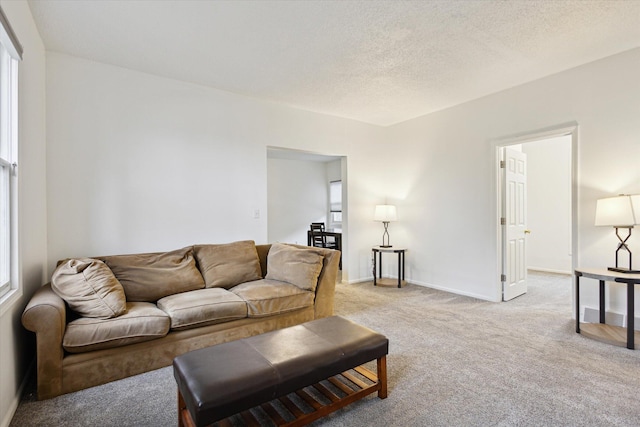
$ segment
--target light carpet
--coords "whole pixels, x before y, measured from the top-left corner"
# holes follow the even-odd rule
[[[491,303],[409,284],[401,289],[393,287],[373,287],[371,282],[352,285],[339,284],[336,293],[336,313],[385,334],[391,340],[388,359],[389,397],[383,400],[370,396],[315,423],[321,426],[640,426],[640,352],[601,343],[576,334],[571,307],[571,277],[550,274],[536,274],[531,276],[528,294],[506,303]],[[18,408],[10,426],[177,426],[176,403],[176,388],[170,367],[155,371],[41,402],[35,401],[32,385]]]

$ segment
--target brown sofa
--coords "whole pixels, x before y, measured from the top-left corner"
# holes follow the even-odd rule
[[[283,244],[255,245],[251,240],[220,245],[197,245],[166,253],[108,256],[60,261],[51,282],[39,289],[33,296],[24,311],[22,321],[25,328],[36,333],[38,399],[45,399],[171,365],[174,357],[192,350],[246,337],[332,315],[340,251]]]

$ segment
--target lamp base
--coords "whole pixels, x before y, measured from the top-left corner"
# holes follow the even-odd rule
[[[630,237],[633,226],[624,227],[620,227],[616,226],[615,228],[617,236],[620,242],[615,253],[615,267],[608,267],[608,270],[628,274],[640,274],[640,270],[632,270],[632,253],[627,244],[626,243]],[[629,268],[619,267],[618,258],[619,253],[622,249],[628,253],[628,262]],[[619,233],[619,228],[627,228],[627,235],[623,238]]]
[[[380,245],[381,248],[390,248],[394,246],[391,245]]]
[[[640,270],[634,270],[626,268],[616,267],[608,267],[608,270],[622,273],[631,274],[640,274]]]

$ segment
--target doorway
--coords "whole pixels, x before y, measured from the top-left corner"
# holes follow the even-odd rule
[[[326,223],[327,231],[339,233],[342,255],[342,279],[346,277],[348,237],[348,219],[346,157],[273,147],[267,147],[267,233],[268,241],[308,245],[308,231],[312,222]],[[339,183],[340,193],[336,201],[336,183]]]
[[[519,229],[502,223],[509,214],[506,204],[509,201],[504,169],[498,173],[498,211],[500,218],[498,222],[498,270],[499,292],[504,302],[527,292],[527,277],[529,271],[535,272],[537,277],[541,274],[558,274],[570,278],[577,258],[576,250],[577,246],[575,229],[577,225],[576,210],[576,165],[577,125],[541,133],[503,140],[496,144],[497,160],[504,160],[504,152],[508,149],[522,154],[526,162],[526,190],[521,201],[524,208],[523,224]],[[517,246],[513,242],[524,242],[521,249],[522,264],[517,264],[511,249]],[[523,234],[516,240],[510,241],[506,239],[508,229]],[[513,281],[514,271],[518,271],[520,283]],[[519,292],[514,293],[515,283],[520,287]]]

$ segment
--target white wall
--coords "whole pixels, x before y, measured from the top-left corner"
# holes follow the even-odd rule
[[[45,121],[45,60],[44,47],[34,23],[27,3],[22,1],[2,1],[1,5],[24,49],[23,61],[19,65],[19,229],[20,236],[21,278],[23,286],[23,296],[0,316],[0,426],[8,426],[19,401],[19,392],[27,373],[28,368],[33,359],[33,334],[22,327],[21,315],[31,295],[44,283],[46,266],[46,240]]]
[[[75,256],[173,249],[199,242],[222,242],[250,238],[259,243],[267,242],[267,215],[253,219],[255,209],[267,213],[267,147],[271,146],[341,156],[359,153],[349,166],[355,177],[349,184],[355,188],[350,219],[354,224],[350,239],[354,253],[350,267],[355,277],[366,277],[368,260],[358,255],[371,244],[367,232],[370,222],[370,208],[379,201],[368,178],[376,157],[361,149],[365,145],[375,152],[382,150],[380,127],[349,120],[297,110],[212,89],[89,61],[57,53],[47,52],[47,177],[48,183],[49,271],[57,259]]]
[[[327,177],[328,181],[337,181],[342,179],[341,164],[343,160],[333,160],[335,161],[326,162],[326,169]]]
[[[575,261],[578,266],[605,267],[612,262],[615,239],[613,231],[594,227],[595,202],[599,198],[620,193],[640,193],[639,141],[640,131],[640,49],[635,49],[493,95],[393,126],[386,130],[384,139],[389,142],[385,160],[396,173],[390,190],[397,201],[400,219],[391,233],[407,236],[410,251],[407,255],[409,279],[414,282],[493,300],[500,298],[497,276],[497,222],[495,148],[498,139],[534,132],[574,122],[579,125],[578,162],[578,257]],[[622,309],[625,295],[617,291],[611,293],[612,306]],[[582,302],[589,303],[596,299],[597,292],[585,285]],[[640,237],[631,242],[631,249],[640,254]]]
[[[344,159],[340,159],[329,162],[328,161],[326,165],[327,181],[329,183],[333,181],[343,181],[342,184],[344,187],[348,186],[347,180],[342,178],[342,163]],[[330,194],[328,200],[328,204],[327,217],[328,221],[326,223],[328,228],[333,229],[342,229],[342,223],[336,223],[332,222],[331,218],[330,207]],[[344,195],[344,188],[343,190],[343,201],[342,199],[343,209],[346,203],[346,198]],[[343,210],[343,221],[347,221],[347,213]]]
[[[268,177],[268,242],[293,243],[307,245],[307,233],[311,222],[322,222],[327,223],[328,193],[327,167],[325,162],[284,159],[269,158],[267,163]]]
[[[528,182],[527,211],[527,226],[531,231],[527,238],[528,268],[536,270],[570,274],[572,270],[571,260],[571,136],[560,137],[531,142],[522,145],[522,150],[527,156],[527,178]]]

